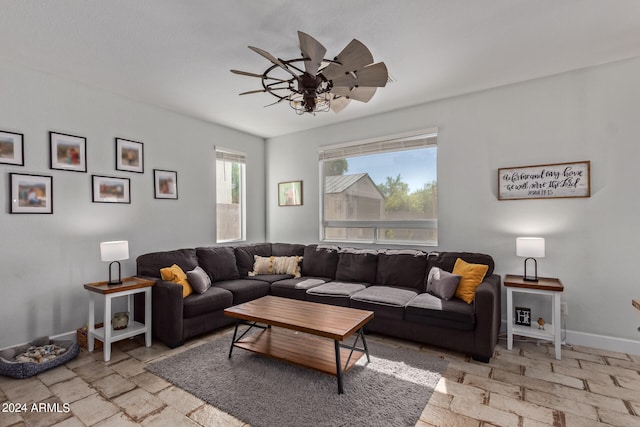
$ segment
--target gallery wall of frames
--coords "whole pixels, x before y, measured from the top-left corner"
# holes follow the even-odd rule
[[[114,176],[90,173],[87,163],[87,151],[90,147],[86,137],[77,135],[49,131],[49,169],[88,174],[78,179],[87,179],[92,190],[90,203],[102,203],[131,204],[130,178],[125,173],[145,174],[144,153],[144,143],[114,136]],[[42,172],[22,172],[17,170],[8,172],[9,180],[8,190],[10,214],[54,214],[54,187],[53,176]],[[26,141],[23,133],[0,130],[0,165],[9,165],[25,168],[25,143],[46,144],[46,141]],[[177,200],[178,196],[177,171],[155,169],[149,182],[149,194],[145,197],[152,197],[156,199]]]

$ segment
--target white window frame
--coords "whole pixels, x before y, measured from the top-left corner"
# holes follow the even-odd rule
[[[216,168],[216,178],[217,176],[217,162],[220,160],[238,163],[241,165],[240,202],[241,230],[240,239],[222,239],[218,240],[218,224],[217,220],[218,214],[217,207],[218,203],[217,184],[216,185],[216,238],[217,243],[239,242],[246,241],[246,159],[246,153],[239,151],[219,146],[215,146]]]
[[[359,220],[328,221],[324,220],[324,207],[325,185],[324,171],[322,165],[324,160],[353,157],[360,155],[367,155],[388,152],[408,150],[418,148],[437,147],[437,137],[438,131],[437,127],[388,136],[319,147],[319,174],[320,190],[319,194],[320,220],[320,241],[326,242],[395,245],[428,246],[437,246],[439,238],[434,241],[413,241],[387,240],[379,238],[379,230],[389,228],[414,229],[433,229],[438,230],[438,219],[381,221],[375,220],[357,221]],[[365,228],[373,230],[373,240],[330,239],[325,237],[325,227],[333,228]]]

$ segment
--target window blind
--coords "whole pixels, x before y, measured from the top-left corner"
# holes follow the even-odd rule
[[[327,160],[382,153],[415,149],[437,145],[437,132],[431,131],[432,132],[415,135],[376,141],[367,141],[327,146],[319,148],[319,160]]]
[[[238,163],[246,164],[246,154],[241,152],[228,149],[220,147],[215,147],[216,155],[216,159],[226,161]]]

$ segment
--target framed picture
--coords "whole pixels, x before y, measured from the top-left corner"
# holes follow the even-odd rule
[[[143,143],[119,138],[115,138],[116,146],[116,170],[127,171],[131,172],[144,173],[144,162]]]
[[[24,136],[23,134],[4,131],[0,131],[0,163],[24,166],[24,145],[23,147],[24,140]]]
[[[86,138],[82,137],[53,132],[49,132],[50,136],[50,168],[54,169],[81,172],[87,172]]]
[[[292,181],[290,182],[282,182],[278,184],[278,206],[299,206],[303,204],[302,195],[302,181]]]
[[[52,176],[47,176],[26,174],[10,173],[10,213],[16,213],[39,214],[53,214]]]
[[[92,175],[92,201],[98,203],[131,203],[130,194],[130,180],[126,178]]]
[[[506,200],[562,198],[571,198],[590,197],[590,161],[582,161],[580,162],[547,164],[530,166],[503,168],[498,169],[498,200]]]
[[[531,311],[529,308],[521,307],[515,307],[515,323],[516,325],[527,326],[531,326]]]
[[[157,199],[178,199],[177,182],[177,171],[171,171],[154,169],[154,197]]]

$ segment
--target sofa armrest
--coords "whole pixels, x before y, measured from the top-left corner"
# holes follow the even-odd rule
[[[183,290],[182,286],[169,281],[157,280],[152,291],[152,324],[153,334],[170,347],[173,348],[183,344],[183,298],[182,294]]]
[[[494,349],[497,343],[501,324],[501,279],[499,275],[495,274],[485,278],[476,290],[475,301],[476,328],[474,348],[474,356],[488,359],[492,357]]]

